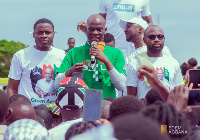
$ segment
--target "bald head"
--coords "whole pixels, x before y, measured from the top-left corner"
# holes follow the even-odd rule
[[[150,57],[161,57],[162,55],[162,50],[164,46],[165,39],[164,35],[164,31],[158,26],[156,25],[152,25],[150,26],[146,29],[144,39],[144,43],[146,44],[147,48],[147,55]]]
[[[103,24],[105,28],[105,23],[106,23],[104,18],[100,15],[98,14],[93,14],[95,15],[91,15],[87,20],[87,28],[89,24],[96,22],[101,22],[102,24],[102,26]]]
[[[87,21],[87,28],[86,33],[88,40],[90,44],[94,41],[98,43],[99,42],[103,41],[104,35],[105,34],[107,29],[105,27],[105,19],[100,15],[96,14],[91,16],[90,16]]]
[[[10,112],[8,118],[6,120],[6,125],[10,125],[12,123],[17,120],[23,119],[27,118],[25,119],[31,119],[35,120],[36,118],[35,112],[33,108],[30,104],[26,103],[23,103],[21,102],[16,101],[12,103],[9,106],[9,108]]]
[[[164,36],[164,32],[159,26],[155,25],[150,25],[145,31],[145,36],[150,34],[152,32],[158,31],[162,33]]]

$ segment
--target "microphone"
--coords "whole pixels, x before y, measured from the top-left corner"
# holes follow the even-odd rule
[[[105,43],[103,42],[99,42],[96,47],[102,50],[103,52],[105,48]]]
[[[95,56],[91,55],[90,68],[92,70],[93,70],[96,64],[96,61]],[[91,47],[96,47],[97,46],[97,42],[95,41],[94,40],[91,44]]]
[[[102,50],[103,51],[104,51],[105,45],[105,43],[103,42],[99,42],[98,45],[96,41],[93,41],[91,44],[92,47],[94,47],[94,46]],[[90,68],[92,70],[93,70],[96,64],[96,61],[95,56],[91,55]]]

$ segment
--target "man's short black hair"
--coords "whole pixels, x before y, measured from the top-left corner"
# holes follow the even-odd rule
[[[186,116],[189,121],[189,122],[191,126],[195,126],[198,125],[199,127],[200,121],[200,107],[195,107],[191,109],[193,110],[191,111],[186,113]]]
[[[70,138],[76,135],[81,134],[88,130],[89,129],[99,126],[100,124],[94,121],[88,121],[84,122],[79,122],[72,125],[71,126],[67,131],[65,135],[65,140],[69,140]]]
[[[178,134],[169,133],[169,135],[170,136],[172,140],[175,139],[177,140],[178,138],[181,140],[189,140],[189,136],[190,130],[189,124],[185,115],[177,111],[175,107],[173,105],[160,102],[161,101],[158,101],[152,105],[148,106],[145,108],[141,109],[141,110],[139,113],[143,114],[146,118],[149,118],[153,120],[151,121],[155,121],[160,125],[167,125],[167,127],[168,133],[170,129],[170,126],[179,126],[182,128],[180,129],[188,132],[186,133],[176,133]]]
[[[129,113],[131,114],[126,114],[122,116],[117,118],[112,122],[114,130],[115,137],[119,140],[168,140],[168,139],[167,135],[161,135],[161,132],[160,125],[159,125],[155,122],[147,118],[146,118],[140,114],[135,114]]]
[[[145,97],[145,104],[148,105],[154,104],[155,102],[159,100],[159,101],[163,102],[162,98],[161,97],[158,92],[154,89],[153,88],[149,90]]]
[[[133,96],[124,96],[120,97],[114,100],[111,105],[110,108],[109,114],[109,118],[111,121],[115,118],[124,114],[131,113],[135,113],[139,111],[146,106],[140,101],[140,100]]]
[[[7,96],[1,89],[0,91],[0,122],[1,124],[4,120],[7,114],[8,109],[9,105],[9,101]]]
[[[109,33],[107,33],[104,35],[104,39],[105,43],[108,43],[114,41],[115,43],[115,39],[113,35]]]
[[[49,23],[52,27],[54,32],[54,26],[52,22],[48,19],[44,18],[40,18],[42,19],[37,20],[34,25],[34,32],[35,30],[37,25],[41,23]]]
[[[69,41],[69,40],[73,39],[75,42],[75,39],[71,37],[68,39],[68,43]]]
[[[16,94],[12,95],[9,99],[9,104],[11,104],[11,103],[16,101],[21,102],[22,102],[26,103],[31,104],[30,100],[26,97],[23,95],[19,94]]]
[[[188,65],[189,64],[193,67],[198,65],[196,64],[198,64],[196,59],[194,58],[190,58],[188,61]]]
[[[48,109],[45,105],[41,104],[42,105],[38,105],[34,107],[36,115],[41,117],[43,119],[47,129],[50,129],[52,125],[53,121],[53,115],[50,109]]]
[[[186,75],[187,69],[188,71],[187,64],[188,63],[183,62],[185,63],[181,64],[180,69],[181,67],[181,72],[183,76]]]

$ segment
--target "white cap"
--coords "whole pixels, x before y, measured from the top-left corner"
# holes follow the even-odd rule
[[[141,18],[137,17],[133,17],[133,18],[127,21],[128,20],[122,20],[121,18],[120,22],[120,26],[123,30],[124,28],[125,30],[127,23],[128,22],[140,25],[145,31],[148,26],[147,22]]]

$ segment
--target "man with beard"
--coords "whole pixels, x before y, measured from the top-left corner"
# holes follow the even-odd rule
[[[7,92],[8,97],[10,97],[15,94],[19,94],[23,95],[28,98],[31,102],[32,106],[35,106],[39,104],[46,104],[54,103],[56,98],[56,96],[45,96],[41,99],[38,92],[36,93],[37,88],[36,85],[38,81],[46,77],[47,73],[48,70],[51,69],[51,78],[55,80],[56,72],[62,61],[65,56],[65,52],[52,46],[55,32],[53,23],[49,20],[45,18],[43,18],[36,21],[33,27],[34,32],[33,33],[33,37],[35,40],[35,45],[31,47],[28,47],[19,51],[15,53],[12,59],[11,65],[8,77],[9,77]],[[52,91],[55,90],[55,87],[50,90]],[[46,86],[43,83],[42,86]],[[42,89],[45,87],[39,87]],[[50,83],[45,83],[48,84],[52,84]]]
[[[162,53],[163,45],[164,47],[165,38],[163,30],[158,26],[154,25],[150,25],[146,30],[144,34],[144,43],[146,44],[147,48],[147,52],[144,52],[136,55],[136,59],[133,59],[127,67],[127,84],[126,82],[127,87],[127,91],[128,95],[132,95],[136,96],[140,99],[144,98],[147,93],[151,88],[147,80],[141,81],[139,81],[138,77],[138,73],[137,71],[140,66],[145,65],[150,66],[155,68],[155,70],[162,69],[164,70],[163,78],[165,78],[167,82],[161,84],[163,84],[169,91],[172,89],[176,86],[181,85],[183,84],[183,80],[181,74],[180,68],[178,63],[177,60]],[[163,79],[160,79],[162,83]]]
[[[135,48],[128,52],[127,50],[125,57],[126,68],[132,60],[133,59],[135,59],[135,56],[140,53],[145,52],[147,52],[147,48],[146,44],[145,44],[143,39],[144,37],[144,33],[147,27],[148,27],[148,23],[144,20],[138,17],[134,17],[130,20],[120,20],[120,27],[125,30],[124,31],[126,37],[126,41],[132,43],[134,47]],[[172,56],[170,52],[168,47],[166,46],[164,46],[162,52],[164,54],[170,56]],[[127,95],[127,90],[125,89],[127,88],[123,89],[123,95]],[[121,96],[120,92],[118,92],[118,96]]]
[[[144,33],[148,26],[148,23],[144,20],[140,18],[136,17],[134,17],[130,20],[120,20],[120,27],[125,30],[124,31],[126,37],[126,41],[132,43],[133,43],[134,47],[135,48],[131,51],[126,53],[126,59],[125,57],[126,65],[128,65],[131,61],[131,60],[135,58],[136,55],[143,52],[147,52],[147,48],[146,44],[145,44],[143,39],[144,37]],[[168,47],[166,46],[164,46],[162,52],[164,54],[170,56],[172,56],[170,52]]]

